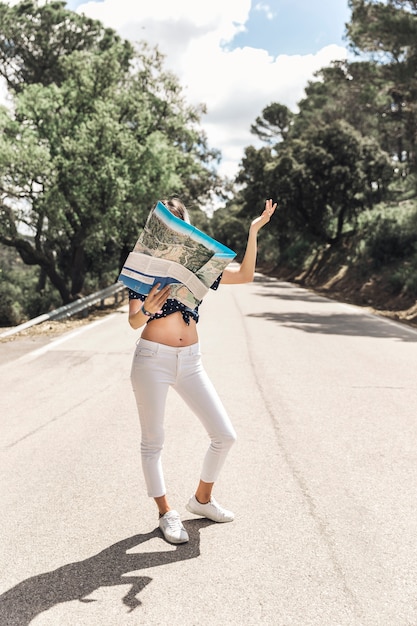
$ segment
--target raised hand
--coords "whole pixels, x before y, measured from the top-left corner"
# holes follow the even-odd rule
[[[272,198],[265,201],[265,207],[260,217],[254,219],[251,224],[251,230],[255,230],[256,232],[266,224],[269,222],[271,217],[275,211],[277,204],[272,202]]]

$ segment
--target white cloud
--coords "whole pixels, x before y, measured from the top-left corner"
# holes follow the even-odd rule
[[[267,18],[267,19],[271,20],[275,17],[275,13],[272,10],[269,4],[261,1],[257,3],[254,7],[255,10],[262,12],[264,12]]]
[[[178,0],[174,3],[166,0],[153,0],[149,2],[132,2],[132,0],[105,0],[101,2],[88,2],[79,6],[77,10],[102,21],[107,25],[117,30],[122,34],[128,30],[132,39],[153,38],[158,34],[164,33],[164,38],[158,38],[159,45],[170,47],[174,43],[182,49],[186,49],[190,41],[209,32],[215,33],[217,41],[230,41],[237,32],[242,29],[248,18],[251,0],[214,0],[204,3],[193,0]]]
[[[345,58],[346,53],[345,49],[335,45],[324,48],[316,54],[271,57],[266,51],[247,47],[229,51],[213,46],[209,48],[202,37],[190,46],[190,54],[185,64],[182,80],[187,87],[191,102],[202,101],[207,104],[208,112],[204,119],[204,126],[212,145],[221,149],[223,155],[222,172],[231,176],[235,174],[245,146],[256,143],[256,139],[250,132],[250,126],[261,113],[264,107],[273,102],[279,102],[286,105],[292,110],[296,110],[296,104],[304,96],[304,88],[317,70],[327,65],[336,58]],[[207,58],[205,70],[201,71],[200,63],[203,58]]]

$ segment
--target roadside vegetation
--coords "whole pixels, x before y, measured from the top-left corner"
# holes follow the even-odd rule
[[[0,2],[0,73],[7,82],[11,106],[0,108],[0,325],[13,325],[114,282],[155,200],[176,193],[191,207],[193,223],[242,255],[249,222],[268,196],[278,200],[279,210],[259,243],[259,266],[267,272],[412,321],[417,319],[417,3],[413,0],[350,0],[351,18],[345,31],[353,58],[324,67],[307,86],[295,113],[279,102],[266,103],[250,129],[262,147],[247,146],[235,181],[223,181],[216,172],[219,154],[208,146],[200,125],[205,106],[194,108],[187,105],[176,77],[164,70],[164,62],[159,52],[144,45],[134,47],[100,23],[67,10],[63,1],[43,4],[30,0],[11,6]],[[198,207],[210,206],[213,198],[224,198],[224,204],[210,219]]]

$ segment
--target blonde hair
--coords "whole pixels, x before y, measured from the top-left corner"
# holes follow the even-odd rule
[[[163,200],[163,204],[170,210],[172,214],[181,219],[187,223],[191,223],[190,222],[189,214],[185,206],[178,197],[175,196],[168,199]]]

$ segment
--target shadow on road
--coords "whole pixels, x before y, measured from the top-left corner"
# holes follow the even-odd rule
[[[65,565],[53,571],[34,576],[18,584],[0,596],[0,625],[5,626],[27,626],[36,616],[60,603],[76,600],[83,602],[95,602],[87,596],[101,587],[123,585],[130,585],[129,591],[121,600],[131,612],[142,604],[137,596],[153,579],[147,576],[128,575],[129,572],[161,566],[198,557],[200,553],[200,529],[214,523],[206,519],[194,519],[183,522],[191,538],[188,543],[175,546],[174,550],[164,551],[127,553],[127,552],[156,537],[161,537],[159,527],[147,534],[139,534],[120,541],[97,554],[85,560]]]
[[[317,333],[352,336],[358,336],[395,339],[406,342],[417,342],[417,333],[411,329],[403,328],[398,324],[392,323],[388,323],[384,320],[369,316],[357,314],[353,315],[345,314],[311,314],[295,312],[280,313],[268,312],[257,314],[249,314],[248,317],[266,319],[269,321],[280,323],[286,327],[291,328],[309,333]]]
[[[294,312],[278,313],[266,311],[260,314],[251,314],[247,317],[262,318],[279,323],[287,327],[310,333],[315,333],[395,339],[406,342],[417,342],[417,332],[403,324],[386,319],[377,315],[370,315],[366,313],[344,314],[306,313]],[[339,302],[328,297],[319,295],[304,288],[300,288],[290,283],[281,282],[274,278],[261,275],[255,277],[255,281],[258,286],[265,289],[256,293],[261,297],[289,301],[327,304],[332,305]]]
[[[273,278],[262,276],[255,276],[254,283],[266,291],[260,291],[256,294],[265,297],[279,298],[281,300],[324,303],[328,302],[330,304],[338,301],[331,298],[331,294],[321,295],[311,290],[306,287],[302,287],[292,283],[282,282]]]

